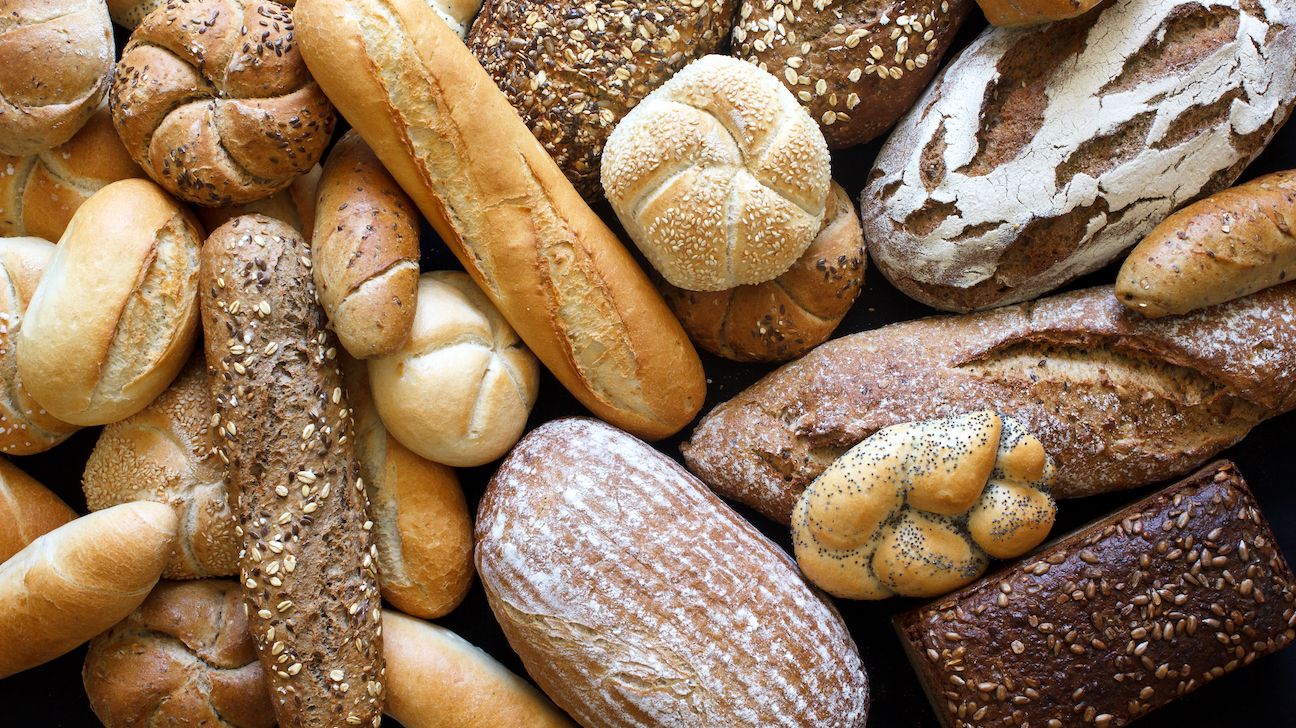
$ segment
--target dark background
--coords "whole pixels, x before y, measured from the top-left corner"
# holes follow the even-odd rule
[[[1244,723],[1254,726],[1296,726],[1296,649],[1288,649],[1237,671],[1143,719],[1138,725],[1148,728],[1228,726]],[[883,602],[836,601],[857,643],[870,680],[872,696],[869,725],[878,728],[938,726],[890,624],[892,616],[921,602],[898,598]],[[1259,425],[1244,441],[1220,455],[1234,460],[1252,487],[1285,555],[1296,559],[1296,491],[1291,470],[1296,470],[1296,412]],[[47,664],[0,681],[0,726],[97,726],[79,679],[84,647]],[[80,486],[81,471],[101,428],[86,428],[50,452],[14,460],[82,513],[86,510]],[[837,336],[938,313],[899,294],[876,270],[869,271],[861,298],[836,332]],[[493,618],[479,584],[475,584],[461,607],[438,622],[477,644],[518,674],[526,674]],[[1060,502],[1054,534],[1060,535],[1155,491],[1156,485],[1131,491]],[[775,367],[732,363],[703,353],[709,388],[704,414]],[[834,177],[856,198],[879,145],[881,141],[833,154]],[[546,371],[529,427],[563,416],[588,414]],[[1296,167],[1296,125],[1287,125],[1244,175],[1243,180],[1268,172]],[[423,270],[460,267],[425,223],[423,241]],[[495,466],[459,470],[464,491],[473,512]],[[790,553],[789,531],[738,505],[738,510]],[[1118,266],[1114,265],[1074,283],[1070,288],[1112,283]],[[655,444],[664,452],[679,460],[678,444],[694,429],[691,424],[680,435]],[[983,27],[984,21],[975,12],[955,47],[961,47]],[[597,210],[617,230],[614,214],[605,205]],[[121,45],[125,34],[115,27]],[[388,717],[383,725],[399,725]]]

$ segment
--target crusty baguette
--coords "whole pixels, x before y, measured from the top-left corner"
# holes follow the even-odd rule
[[[324,315],[316,301],[304,239],[287,225],[262,215],[235,218],[212,233],[202,251],[200,287],[207,363],[221,442],[217,453],[227,464],[228,486],[236,492],[244,548],[240,566],[250,623],[260,658],[269,678],[275,710],[281,726],[379,725],[383,695],[380,614],[376,546],[366,512],[367,501],[355,456],[353,427],[332,338],[325,329]]]
[[[1128,256],[1118,274],[1115,290],[1120,302],[1150,318],[1184,313],[1232,300],[1290,280],[1296,275],[1296,170],[1274,173],[1215,194],[1172,215],[1151,231]]]
[[[38,538],[0,566],[0,678],[31,668],[68,652],[124,618],[144,600],[158,580],[169,553],[178,520],[167,505],[145,502],[124,504],[79,518]]]
[[[706,386],[700,362],[681,327],[628,252],[568,182],[470,52],[424,0],[302,0],[294,12],[297,37],[311,72],[533,352],[586,407],[599,417],[645,438],[662,438],[677,431],[690,421],[703,402]]]
[[[1076,497],[1162,481],[1192,469],[1241,438],[1259,422],[1296,407],[1296,284],[1288,284],[1175,320],[1150,321],[1123,308],[1107,286],[978,314],[939,317],[902,323],[831,341],[765,378],[708,414],[681,448],[690,468],[721,494],[749,504],[775,520],[787,522],[795,497],[838,455],[882,427],[990,407],[1015,418],[1042,441],[1058,467],[1052,490],[1056,497]]]
[[[6,459],[0,458],[0,564],[40,536],[76,518],[77,514],[54,493]]]

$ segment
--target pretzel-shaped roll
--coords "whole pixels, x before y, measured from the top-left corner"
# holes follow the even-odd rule
[[[807,578],[832,595],[856,599],[880,599],[895,595],[922,597],[937,596],[972,581],[986,569],[989,556],[1009,559],[1038,545],[1052,528],[1056,507],[1048,489],[1054,467],[1041,443],[1014,419],[986,410],[957,416],[887,427],[860,443],[828,467],[799,498],[791,515],[796,557]]]

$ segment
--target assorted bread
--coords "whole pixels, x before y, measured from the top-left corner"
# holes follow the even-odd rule
[[[77,514],[54,493],[7,460],[0,457],[0,564],[21,550],[37,538],[75,519]]]

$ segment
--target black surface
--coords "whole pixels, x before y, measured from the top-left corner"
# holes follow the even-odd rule
[[[1296,726],[1296,648],[1258,660],[1138,722],[1144,728],[1180,728],[1246,725],[1261,727]],[[836,601],[858,645],[870,679],[873,700],[868,723],[875,728],[933,727],[937,724],[890,625],[891,616],[920,602],[895,598],[881,603]],[[1296,489],[1292,482],[1296,464],[1296,412],[1258,426],[1244,441],[1221,455],[1233,459],[1252,487],[1285,555],[1296,559]],[[91,712],[79,676],[84,647],[53,662],[0,681],[0,726],[99,726]],[[101,428],[88,428],[48,453],[14,460],[84,513],[84,499],[79,486],[81,470]],[[869,270],[864,293],[837,332],[838,336],[936,313],[898,293],[876,270]],[[475,583],[465,603],[439,622],[480,646],[518,674],[526,674],[491,615],[480,585]],[[708,396],[704,414],[775,367],[737,364],[703,354],[708,380]],[[1151,487],[1060,503],[1055,534],[1061,534],[1151,493]],[[530,427],[561,416],[588,413],[545,371]],[[856,199],[879,143],[834,154],[834,176]],[[1289,124],[1244,175],[1244,180],[1266,172],[1296,167],[1296,125]],[[425,225],[423,259],[424,270],[460,267]],[[495,465],[459,471],[470,508],[474,509],[493,470]],[[790,550],[788,530],[739,505],[738,510],[784,548]],[[1068,287],[1075,288],[1112,282],[1117,267],[1111,266]],[[662,451],[679,459],[678,443],[693,429],[691,424],[680,435],[656,444]],[[605,206],[598,211],[616,228],[614,217]],[[978,29],[965,28],[962,43]],[[390,718],[383,725],[398,726]]]

